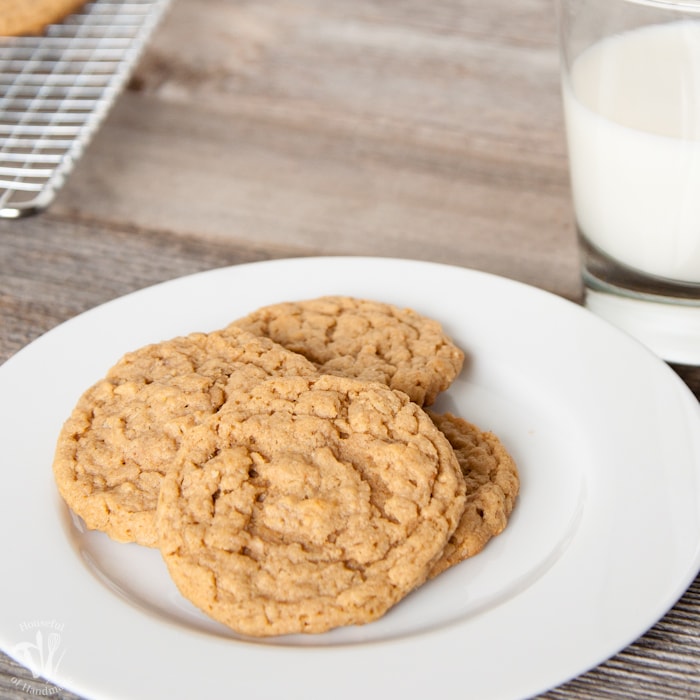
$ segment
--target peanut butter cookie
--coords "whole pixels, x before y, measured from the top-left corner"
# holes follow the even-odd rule
[[[426,579],[463,513],[465,483],[452,448],[424,411],[405,395],[382,384],[329,375],[275,378],[232,392],[220,410],[184,436],[176,465],[162,481],[157,520],[161,551],[179,591],[207,614],[243,634],[258,636],[322,632],[341,625],[360,624],[376,619]]]
[[[457,563],[480,552],[491,538],[501,533],[505,528],[515,503],[520,483],[516,464],[498,438],[492,433],[482,431],[474,425],[448,413],[441,415],[430,412],[431,418],[453,447],[463,473],[466,487],[466,507],[457,528],[448,542],[442,555],[431,571],[430,579]]]
[[[220,408],[230,391],[248,388],[263,379],[280,374],[317,375],[316,368],[310,362],[265,338],[259,338],[239,329],[232,328],[212,333],[197,333],[150,345],[127,354],[99,381],[83,394],[59,435],[53,468],[59,491],[71,509],[84,520],[88,528],[102,530],[118,541],[156,546],[155,511],[161,480],[172,464],[184,434]]]
[[[324,373],[354,377],[381,382],[407,393],[411,399],[420,405],[431,405],[438,393],[445,390],[462,369],[464,354],[446,335],[437,321],[426,318],[410,309],[403,309],[384,303],[341,296],[328,296],[305,301],[281,303],[261,308],[233,324],[259,335],[265,336],[308,358]]]
[[[47,25],[61,21],[68,15],[76,11],[86,4],[86,0],[0,0],[0,36],[39,34],[44,30]]]

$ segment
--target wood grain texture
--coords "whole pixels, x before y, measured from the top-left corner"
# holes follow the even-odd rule
[[[503,274],[577,300],[580,293],[576,245],[571,218],[559,89],[554,19],[549,0],[528,0],[519,4],[466,2],[248,2],[176,0],[133,79],[51,211],[79,218],[257,244],[290,244],[321,253],[375,254],[450,262]]]
[[[0,223],[0,363],[47,330],[81,312],[114,298],[159,282],[215,267],[279,257],[293,257],[299,254],[297,250],[284,246],[260,248],[252,245],[236,245],[207,241],[155,231],[123,229],[64,221],[47,217]]]
[[[551,0],[419,2],[415,0],[292,0],[176,0],[131,81],[49,212],[35,219],[0,223],[0,363],[45,331],[89,307],[160,281],[219,266],[279,257],[344,253],[405,257],[453,263],[515,278],[575,300],[580,294],[577,251],[572,222],[558,82],[554,10]],[[641,638],[602,665],[541,696],[547,700],[629,698],[686,700],[700,697],[700,583],[697,579],[673,609]],[[51,689],[51,697],[73,700],[0,654],[0,699],[21,700]],[[700,370],[689,367],[673,367],[699,399]]]

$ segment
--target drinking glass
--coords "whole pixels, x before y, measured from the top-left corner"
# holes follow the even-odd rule
[[[637,338],[666,361],[700,366],[700,0],[558,0],[562,89],[574,215],[579,239],[585,306]]]

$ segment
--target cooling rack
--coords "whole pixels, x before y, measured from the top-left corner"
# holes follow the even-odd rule
[[[145,45],[171,0],[140,0],[118,1],[94,0],[59,24],[49,26],[43,35],[31,37],[0,37],[0,218],[18,218],[41,211],[49,205],[75,163],[79,158],[127,80]]]

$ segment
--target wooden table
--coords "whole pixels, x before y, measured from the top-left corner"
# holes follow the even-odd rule
[[[327,254],[356,254],[415,258],[472,267],[520,280],[576,301],[580,295],[577,250],[572,221],[560,100],[554,7],[551,0],[400,2],[373,0],[259,0],[255,3],[226,0],[176,0],[124,92],[51,208],[35,218],[0,222],[0,362],[52,327],[94,305],[159,281],[219,266],[272,258]],[[546,694],[545,698],[700,698],[700,581],[696,581],[674,608],[641,639],[599,667]],[[0,697],[30,698],[32,687],[47,688],[5,656],[0,656]],[[677,371],[700,398],[700,370],[677,367]],[[67,691],[51,697],[75,698]]]

